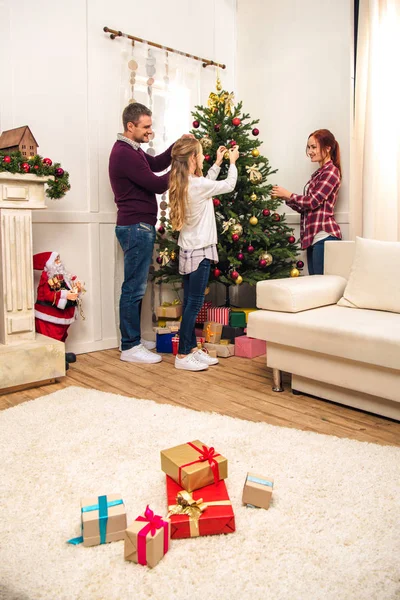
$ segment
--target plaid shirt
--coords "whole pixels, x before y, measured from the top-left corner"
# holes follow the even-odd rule
[[[218,262],[218,255],[216,245],[210,245],[204,248],[194,249],[187,249],[179,248],[179,273],[182,275],[187,275],[197,270],[201,262],[205,257],[215,262]]]
[[[314,237],[318,232],[323,231],[339,239],[342,238],[341,230],[334,217],[334,210],[340,185],[340,173],[337,167],[330,161],[316,171],[306,185],[304,191],[304,195],[291,194],[291,198],[285,202],[289,207],[301,214],[300,232],[301,248],[305,249],[312,245]]]

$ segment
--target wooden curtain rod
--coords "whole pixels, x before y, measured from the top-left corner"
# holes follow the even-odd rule
[[[203,67],[212,66],[216,66],[225,69],[227,65],[214,62],[214,61],[186,53],[180,51],[172,48],[163,46],[159,44],[137,37],[119,31],[104,27],[103,31],[110,34],[110,38],[114,39],[117,37],[126,37],[134,41],[142,43],[146,43],[150,46],[165,50],[169,52],[174,53],[185,56],[192,59],[203,62]]]

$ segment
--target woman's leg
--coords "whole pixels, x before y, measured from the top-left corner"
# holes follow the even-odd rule
[[[324,248],[325,242],[330,241],[338,241],[338,237],[330,236],[313,245],[313,259],[312,257],[314,274],[322,275],[324,272]]]
[[[309,275],[314,275],[313,256],[313,252],[314,246],[309,246],[307,249],[307,261],[308,271]]]
[[[195,322],[199,311],[204,302],[205,292],[209,277],[210,267],[210,259],[203,259],[196,271],[184,276],[184,305],[179,339],[178,356],[188,354],[196,347]]]

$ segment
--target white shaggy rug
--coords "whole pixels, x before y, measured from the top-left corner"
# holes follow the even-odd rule
[[[361,600],[400,598],[400,485],[400,448],[386,447],[252,422],[73,387],[0,412],[1,467],[0,598],[8,600],[199,600],[286,599]],[[160,469],[159,450],[194,439],[210,444],[229,459],[228,490],[233,503],[237,530],[234,534],[172,541],[169,553],[153,570],[123,560],[123,541],[89,548],[66,544],[66,540],[80,534],[80,497],[120,492],[128,509],[128,524],[149,504],[159,514],[166,514],[165,476]],[[241,507],[242,488],[248,470],[275,478],[272,506],[268,511]]]

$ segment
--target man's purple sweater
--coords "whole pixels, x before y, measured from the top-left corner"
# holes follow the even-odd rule
[[[153,174],[165,170],[171,163],[171,154],[172,146],[163,153],[155,157],[148,155],[140,148],[136,150],[129,144],[123,141],[117,141],[112,148],[109,163],[109,172],[110,180],[118,210],[117,219],[117,225],[131,225],[143,222],[152,225],[156,225],[158,208],[155,194],[162,194],[169,188],[169,173],[159,176]]]

